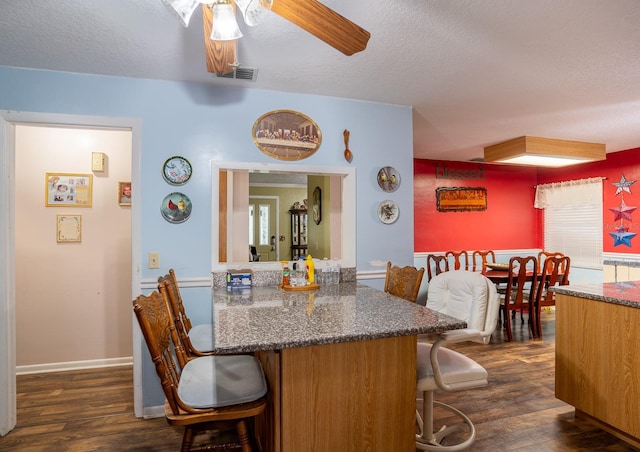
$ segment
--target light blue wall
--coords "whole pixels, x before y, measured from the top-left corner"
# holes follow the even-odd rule
[[[0,110],[134,118],[142,121],[141,148],[141,179],[133,182],[141,197],[141,224],[140,261],[146,263],[147,252],[156,251],[161,255],[161,273],[173,266],[181,277],[204,277],[210,273],[210,252],[211,192],[210,161],[275,162],[258,150],[252,141],[251,132],[254,121],[269,110],[287,109],[299,111],[314,119],[322,131],[322,143],[317,153],[304,161],[305,165],[350,166],[343,158],[343,129],[351,130],[350,147],[354,154],[353,163],[357,173],[357,271],[381,270],[388,259],[406,266],[413,263],[413,167],[412,112],[410,107],[390,105],[327,97],[205,85],[28,70],[0,67]],[[173,191],[181,191],[192,199],[193,215],[183,224],[170,224],[161,217],[159,209],[164,196]],[[180,155],[189,159],[195,169],[192,178],[185,186],[172,187],[161,176],[162,163],[171,155]],[[144,406],[162,405],[163,395],[148,361],[144,367]],[[377,184],[377,173],[382,166],[393,166],[401,175],[401,185],[394,193],[384,193]],[[392,225],[383,225],[377,218],[377,205],[386,198],[396,201],[401,209],[398,220]],[[141,279],[155,279],[160,271],[141,268]]]

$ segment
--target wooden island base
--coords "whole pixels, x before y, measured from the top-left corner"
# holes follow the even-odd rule
[[[578,418],[583,419],[587,421],[601,429],[613,435],[629,444],[634,447],[640,449],[640,439],[633,437],[622,431],[580,410],[575,409],[575,417]]]
[[[586,419],[635,447],[640,448],[640,330],[640,308],[564,294],[558,291],[556,301],[556,374],[555,389],[556,397],[576,408],[576,416]]]
[[[265,423],[256,427],[265,451],[282,452],[359,452],[363,451],[396,452],[415,451],[416,344],[418,339],[414,335],[285,349],[277,351],[260,351],[255,353],[262,363],[269,385],[269,401]]]

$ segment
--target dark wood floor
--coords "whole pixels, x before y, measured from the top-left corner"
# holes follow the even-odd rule
[[[631,451],[638,450],[584,421],[574,419],[573,408],[554,398],[554,312],[544,312],[543,340],[530,340],[527,328],[516,322],[514,343],[505,343],[500,327],[489,345],[458,344],[457,349],[473,357],[489,371],[490,383],[486,388],[454,393],[438,393],[436,398],[453,405],[470,415],[477,428],[477,439],[470,451]],[[18,396],[17,428],[0,439],[0,450],[23,451],[178,451],[182,432],[168,426],[164,419],[140,420],[133,416],[132,370],[129,366],[103,369],[19,376],[17,382]]]

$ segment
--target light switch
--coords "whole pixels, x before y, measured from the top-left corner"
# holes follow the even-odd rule
[[[92,171],[101,172],[105,170],[105,154],[103,153],[97,152],[93,152],[92,155]]]
[[[150,252],[148,256],[148,268],[151,269],[156,269],[160,268],[159,261],[159,252]]]

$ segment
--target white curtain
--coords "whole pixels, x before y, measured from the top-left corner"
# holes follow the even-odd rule
[[[538,208],[575,206],[598,205],[602,204],[602,181],[604,177],[593,178],[574,180],[540,185],[536,186],[536,190],[534,207]]]

